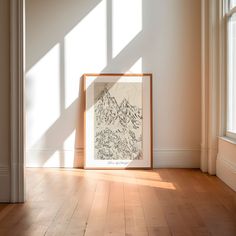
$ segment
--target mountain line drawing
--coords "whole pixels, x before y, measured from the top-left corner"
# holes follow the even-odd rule
[[[100,160],[139,160],[143,159],[142,146],[142,125],[143,119],[142,112],[142,108],[132,105],[129,102],[125,97],[119,105],[117,99],[111,95],[106,86],[102,91],[98,96],[95,102],[94,114],[95,116],[95,159]]]

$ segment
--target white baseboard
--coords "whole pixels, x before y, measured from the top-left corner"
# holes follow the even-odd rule
[[[7,166],[0,166],[0,176],[9,176],[9,167]]]
[[[164,150],[160,149],[155,149],[154,152],[154,168],[199,168],[200,166],[200,156],[201,154],[200,149],[198,150],[193,149],[189,150],[172,150],[168,149]]]
[[[61,167],[74,168],[72,167],[78,168],[83,167],[84,157],[84,152],[83,148],[77,148],[79,149],[71,150],[51,150],[47,149],[41,150],[27,150],[26,159],[26,167]]]
[[[9,202],[10,200],[10,171],[8,166],[0,166],[0,184],[1,188],[0,195],[0,202]]]
[[[223,156],[218,155],[217,159],[216,172],[218,177],[230,187],[235,191],[236,191],[236,164],[229,161],[222,157]]]
[[[58,151],[50,150],[28,150],[27,153],[26,163],[26,167],[83,167],[84,159],[84,148],[80,148],[75,150],[56,150]],[[154,153],[153,158],[154,158],[153,163],[154,168],[200,168],[200,150],[162,150],[156,149],[152,152]]]

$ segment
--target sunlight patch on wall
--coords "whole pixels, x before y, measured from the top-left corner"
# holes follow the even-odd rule
[[[75,151],[73,150],[67,150],[69,151],[64,151],[63,161],[64,165],[62,166],[67,167],[74,167],[75,157]]]
[[[129,70],[128,69],[126,73],[142,73],[143,70],[142,65],[142,57],[138,59],[132,66]]]
[[[107,35],[106,22],[107,18],[106,13],[106,2],[107,1],[103,0],[75,27],[73,29],[65,38],[65,104],[66,108],[78,97],[79,87],[79,83],[81,75],[85,73],[95,73],[99,72],[106,66],[107,58],[107,50],[106,48],[107,44],[106,33]]]
[[[70,149],[68,150],[73,150],[75,146],[75,138],[76,132],[74,129],[73,131],[66,139],[63,144],[63,146],[64,150]]]
[[[74,163],[75,151],[73,150],[57,150],[59,151],[55,151],[42,165],[44,167],[65,167],[72,168],[74,167]]]
[[[117,56],[131,41],[142,29],[142,0],[113,0],[112,3],[112,12],[113,18],[112,16],[113,28],[113,45],[112,54],[113,58]]]
[[[60,153],[59,151],[55,151],[57,152],[53,153],[53,155],[48,159],[46,161],[43,165],[43,167],[60,167]]]
[[[45,133],[58,118],[60,115],[60,49],[59,44],[56,44],[41,60],[31,68],[26,75],[26,86],[27,92],[26,96],[27,124],[28,124],[27,131],[27,148],[32,147],[35,142]]]

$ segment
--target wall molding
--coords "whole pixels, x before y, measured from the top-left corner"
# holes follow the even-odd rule
[[[209,4],[209,94],[208,92],[209,98],[209,104],[208,127],[208,149],[209,147],[208,156],[208,172],[213,175],[217,174],[216,173],[216,161],[218,149],[219,122],[219,74],[220,76],[219,67],[219,26],[219,7],[220,1],[210,0]]]
[[[48,167],[69,168],[83,168],[84,160],[84,148],[78,148],[74,149],[29,149],[26,151],[27,155],[31,157],[26,159],[26,167]],[[37,161],[41,159],[41,162]],[[34,163],[34,160],[38,160],[36,161]]]
[[[222,53],[220,51],[220,43],[222,39],[220,36],[220,27],[221,19],[220,15],[221,9],[221,1],[209,0],[202,0],[202,24],[202,46],[201,50],[202,54],[202,70],[201,75],[202,79],[202,92],[201,97],[202,111],[202,115],[201,160],[201,170],[210,174],[215,175],[216,173],[216,162],[218,150],[218,137],[221,132],[221,128],[220,124],[221,120],[220,113],[220,83],[221,73],[223,73],[220,68],[220,65]]]
[[[208,109],[209,97],[208,99],[209,83],[208,79],[209,73],[209,53],[208,46],[209,48],[208,42],[209,44],[209,1],[203,0],[201,2],[201,163],[200,167],[203,172],[208,172],[208,118],[209,114],[208,113]]]
[[[10,183],[9,184],[10,180],[10,170],[9,166],[0,166],[0,186],[2,186],[4,190],[4,186],[7,187]],[[9,203],[9,197],[10,199],[9,192],[10,191],[1,191],[0,196],[0,202],[4,202]]]
[[[221,155],[219,154],[217,158],[217,161],[225,163],[226,166],[227,164],[228,168],[229,168],[236,173],[236,163],[235,163],[231,161],[226,158],[225,158]]]
[[[217,158],[217,176],[228,185],[236,191],[236,158],[235,160],[236,152],[236,145],[235,141],[230,139],[226,137],[223,137],[219,139],[219,152]]]
[[[201,150],[199,149],[154,149],[154,161],[153,159],[154,164],[154,168],[199,168],[200,166],[200,158]]]
[[[8,166],[0,166],[0,177],[3,176],[9,176],[10,175],[10,171]]]
[[[236,164],[233,163],[228,160],[221,155],[218,155],[217,160],[217,176],[224,182],[229,186],[235,191],[236,191]]]
[[[153,158],[154,168],[200,168],[200,157],[201,149],[153,149]],[[27,155],[31,155],[30,160],[38,160],[37,156],[44,157],[53,156],[56,152],[55,159],[59,157],[58,156],[70,158],[72,159],[72,161],[61,163],[59,162],[50,166],[50,162],[47,166],[42,159],[42,163],[26,162],[26,167],[68,167],[83,168],[84,162],[84,148],[77,148],[73,150],[68,150],[60,149],[56,150],[46,149],[31,149],[27,150]]]
[[[10,10],[11,32],[10,36],[11,40],[10,47],[10,54],[11,76],[11,172],[11,195],[9,201],[13,203],[18,202],[24,202],[25,198],[24,187],[24,160],[25,156],[24,151],[25,151],[24,130],[24,8],[24,0],[11,0],[10,5]]]

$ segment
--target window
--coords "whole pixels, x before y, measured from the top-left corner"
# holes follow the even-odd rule
[[[236,138],[236,0],[229,0],[229,5],[228,3],[229,8],[227,16],[227,53],[228,57],[227,62],[227,116],[227,133],[226,131],[227,136],[234,138]]]
[[[236,6],[236,0],[229,0],[229,5],[230,9],[231,9]]]

